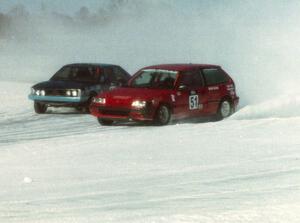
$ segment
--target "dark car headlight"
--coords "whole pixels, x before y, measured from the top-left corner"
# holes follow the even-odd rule
[[[79,89],[74,89],[70,90],[66,90],[66,95],[68,96],[77,97],[81,96],[81,90]]]
[[[34,95],[41,96],[45,96],[46,94],[45,90],[43,90],[31,88],[31,94]]]
[[[45,96],[46,93],[45,90],[40,90],[40,94],[41,96]]]

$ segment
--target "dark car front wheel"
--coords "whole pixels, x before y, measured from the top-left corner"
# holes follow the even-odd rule
[[[75,107],[75,108],[78,112],[87,113],[85,114],[90,114],[89,106],[85,106],[81,107]]]
[[[160,125],[167,125],[169,123],[171,116],[171,112],[168,106],[164,105],[160,105],[158,109],[157,110],[155,117],[155,124]]]
[[[37,114],[42,114],[46,112],[47,108],[47,107],[46,105],[35,101],[34,104],[34,109]]]
[[[91,102],[92,104],[93,96],[94,98],[97,94],[95,92],[91,94],[89,99],[88,100],[86,104],[82,109],[83,112],[89,114],[91,113],[90,108]]]
[[[99,124],[106,126],[112,125],[114,121],[112,120],[99,118],[98,119]]]

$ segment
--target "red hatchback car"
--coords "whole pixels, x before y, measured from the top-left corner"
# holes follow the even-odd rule
[[[217,119],[220,120],[229,116],[234,112],[238,104],[239,98],[236,94],[235,85],[232,79],[220,66],[214,65],[192,64],[165,64],[146,67],[138,71],[128,82],[128,86],[114,89],[110,91],[102,93],[95,97],[90,107],[91,114],[97,117],[100,124],[105,125],[111,125],[115,121],[123,120],[151,122],[160,125],[165,125],[169,123],[170,119],[179,119],[191,117],[208,116],[213,116]]]

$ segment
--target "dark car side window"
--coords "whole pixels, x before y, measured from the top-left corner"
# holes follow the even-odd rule
[[[114,67],[113,70],[113,71],[115,78],[116,81],[122,83],[126,83],[128,81],[129,77],[129,76],[125,71],[118,67]]]
[[[189,88],[192,88],[204,86],[202,77],[199,70],[193,70],[191,71],[185,71],[181,73],[180,84],[181,85],[183,85]]]
[[[103,77],[103,83],[106,84],[111,84],[111,83],[116,81],[116,78],[114,74],[113,69],[112,67],[105,67],[101,70],[103,71],[102,75],[103,73],[102,79]]]
[[[113,83],[116,84],[126,84],[129,78],[129,75],[124,71],[118,67],[106,67],[102,69],[102,74],[103,74],[101,78],[101,82],[109,85]]]
[[[204,69],[202,70],[203,74],[204,77],[207,85],[214,85],[224,83],[228,81],[228,77],[223,70],[216,68],[207,68],[209,69]]]
[[[91,67],[80,67],[75,71],[77,72],[73,72],[73,79],[79,81],[86,82],[88,82],[92,83],[96,81],[95,77],[95,73],[93,68]]]

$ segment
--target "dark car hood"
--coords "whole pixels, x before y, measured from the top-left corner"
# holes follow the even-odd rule
[[[89,86],[94,85],[96,84],[92,83],[85,83],[81,82],[67,81],[56,81],[48,80],[50,81],[41,82],[33,86],[33,88],[38,89],[82,89]]]

